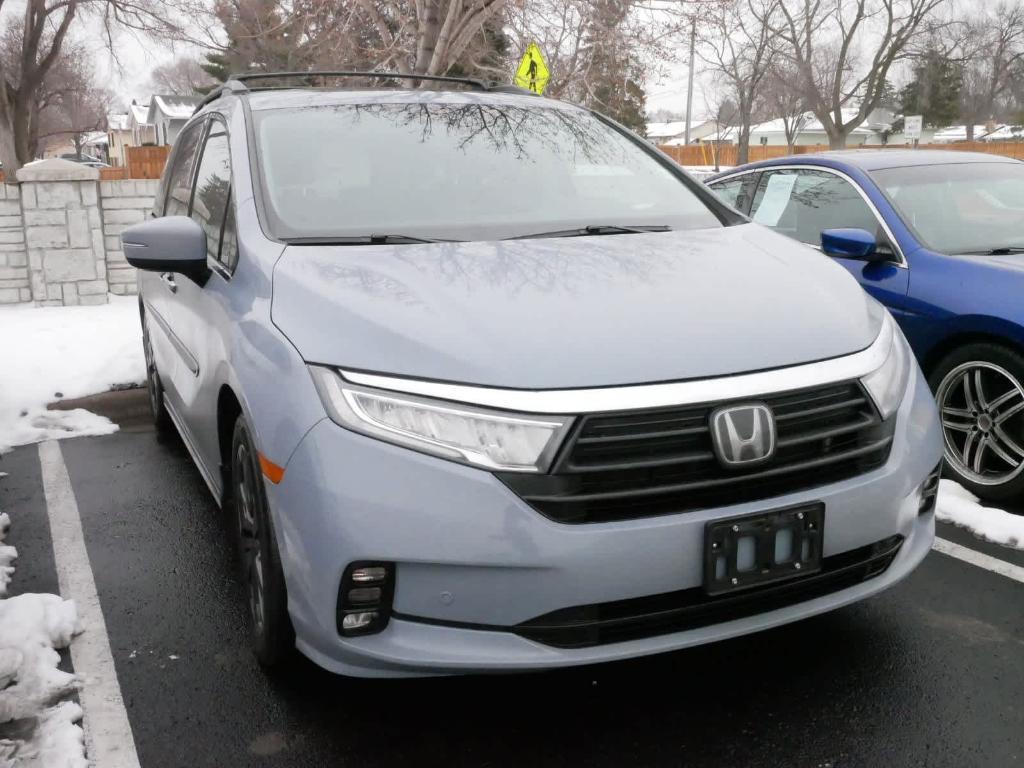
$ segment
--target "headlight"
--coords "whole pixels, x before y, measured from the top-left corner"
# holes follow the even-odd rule
[[[326,409],[335,422],[354,431],[441,457],[493,470],[532,472],[546,471],[572,420],[568,417],[540,417],[507,413],[351,385],[330,368],[310,366],[315,384]]]
[[[888,355],[881,366],[861,379],[874,401],[884,420],[898,409],[906,389],[912,364],[912,353],[902,332],[891,318],[887,317],[881,333],[890,333],[891,341]]]

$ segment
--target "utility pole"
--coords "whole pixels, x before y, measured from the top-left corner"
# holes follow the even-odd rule
[[[695,56],[696,19],[695,15],[691,22],[688,81],[685,123],[685,135],[684,140],[687,146],[690,142],[690,135],[692,112],[692,105],[694,78]]]

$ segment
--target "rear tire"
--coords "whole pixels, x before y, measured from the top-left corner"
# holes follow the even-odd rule
[[[946,474],[981,498],[998,501],[1024,496],[1024,356],[1008,347],[986,342],[964,345],[951,353],[939,363],[931,373],[929,383],[936,396],[942,422],[945,453]]]
[[[287,610],[287,593],[258,458],[249,430],[243,416],[238,416],[234,427],[231,453],[228,504],[234,523],[241,568],[240,572],[247,599],[251,646],[260,664],[269,668],[280,666],[293,655],[294,633]]]

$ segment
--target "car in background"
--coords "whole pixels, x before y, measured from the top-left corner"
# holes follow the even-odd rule
[[[756,162],[713,177],[706,183],[732,207],[773,230],[820,249],[850,271],[867,291],[890,310],[908,339],[937,397],[942,421],[947,473],[978,495],[990,499],[1017,497],[1024,491],[1024,163],[1000,156],[953,151],[879,149],[827,152]]]
[[[898,582],[926,556],[933,542],[941,437],[935,403],[896,323],[842,268],[739,215],[640,138],[588,109],[473,80],[415,76],[433,88],[312,88],[298,75],[243,75],[213,92],[179,134],[161,181],[152,218],[121,234],[127,262],[139,268],[140,308],[151,405],[158,424],[176,426],[214,496],[233,516],[256,656],[270,666],[295,647],[329,670],[353,675],[391,676],[541,669],[647,655],[757,631],[852,603]],[[292,87],[258,87],[282,76]]]

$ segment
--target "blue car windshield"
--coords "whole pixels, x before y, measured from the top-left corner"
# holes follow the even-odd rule
[[[939,253],[958,254],[988,253],[1024,248],[1024,162],[934,164],[876,170],[871,175],[893,204],[903,220],[925,246]]]
[[[275,234],[285,239],[306,238],[321,239],[391,235],[458,240],[493,240],[582,227],[684,229],[721,227],[722,221],[689,185],[626,136],[583,110],[544,105],[539,98],[536,105],[452,102],[347,104],[257,111],[255,123],[267,206]]]

